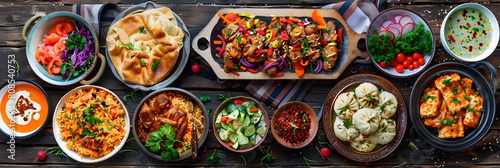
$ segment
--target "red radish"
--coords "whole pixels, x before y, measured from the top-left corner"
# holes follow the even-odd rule
[[[400,19],[404,16],[402,15],[398,15],[400,14],[396,15],[394,18],[394,22],[396,23],[399,23]]]
[[[407,23],[411,23],[413,24],[414,22],[412,18],[413,17],[411,17],[407,15],[406,15],[400,19],[399,24],[402,25],[406,25]]]
[[[390,19],[386,20],[381,24],[381,27],[385,29],[388,28],[389,25],[394,23],[394,21],[392,20],[388,20]]]
[[[391,27],[387,29],[387,30],[392,32],[394,35],[394,37],[401,37],[400,32],[400,30],[394,27]]]
[[[329,161],[328,155],[329,157],[330,151],[328,148],[324,147],[320,150],[320,152],[322,156],[327,158]]]
[[[32,162],[36,162],[39,158],[41,160],[45,160],[47,156],[46,152],[42,150],[41,150],[37,152],[37,158]]]
[[[191,68],[194,73],[194,76],[196,76],[197,72],[201,71],[200,70],[200,66],[199,65],[195,63],[196,64],[193,64]]]
[[[397,23],[394,23],[390,25],[387,29],[391,27],[397,28],[398,30],[402,30],[403,28],[403,26]]]
[[[402,30],[401,31],[401,35],[403,35],[410,32],[414,30],[414,26],[413,23],[408,23],[404,25]]]
[[[386,30],[384,30],[380,32],[376,35],[382,36],[383,35],[390,35],[392,40],[393,39],[395,38],[395,34],[393,32]]]

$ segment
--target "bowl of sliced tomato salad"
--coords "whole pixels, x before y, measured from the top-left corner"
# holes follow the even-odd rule
[[[98,80],[103,73],[105,62],[101,63],[100,71],[95,77],[90,80],[84,80],[95,67],[99,57],[101,61],[105,61],[104,57],[98,53],[99,47],[96,33],[90,24],[82,17],[73,13],[67,12],[55,12],[45,16],[43,15],[35,15],[34,17],[42,17],[32,28],[26,40],[27,42],[26,52],[28,61],[35,74],[45,81],[51,84],[61,86],[71,85],[79,82],[83,84],[89,84]],[[29,27],[33,18],[26,23],[25,27]]]

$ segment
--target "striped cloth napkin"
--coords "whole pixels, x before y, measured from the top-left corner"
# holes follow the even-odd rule
[[[100,37],[106,37],[106,33],[108,33],[101,30],[102,26],[101,25],[101,21],[112,21],[122,12],[121,8],[114,3],[108,3],[104,4],[74,4],[72,7],[72,12],[77,14],[81,16],[93,27],[99,39],[102,39]]]
[[[251,94],[262,101],[267,105],[274,107],[278,107],[290,101],[301,101],[314,82],[311,80],[269,80],[265,81],[259,80],[254,80],[249,82],[245,89]],[[366,32],[372,20],[378,15],[380,11],[385,9],[385,0],[348,0],[348,1],[331,4],[322,7],[322,9],[336,9],[343,17],[351,28],[356,32],[360,34]],[[360,61],[361,64],[364,61]]]

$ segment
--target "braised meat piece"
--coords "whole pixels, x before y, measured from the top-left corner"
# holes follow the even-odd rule
[[[292,48],[294,49],[289,49],[289,53],[291,53],[287,56],[293,61],[291,62],[296,63],[302,59],[302,50],[299,48]]]
[[[334,37],[336,33],[337,35],[336,26],[332,23],[334,22],[328,21],[325,27],[325,30],[329,30],[329,32],[323,32],[323,37],[324,41],[330,42],[334,42]]]
[[[301,43],[302,41],[306,36],[304,32],[304,28],[300,27],[296,27],[295,30],[294,28],[290,34],[290,40],[291,44]],[[296,31],[300,32],[300,35],[296,36],[295,37],[294,32],[298,32]]]
[[[319,49],[313,48],[315,49],[311,49],[307,50],[307,55],[309,63],[310,62],[315,62],[320,56],[321,58],[321,53]]]
[[[144,103],[139,114],[139,124],[145,128],[148,128],[153,124],[154,120],[154,114],[150,106],[146,103]]]
[[[321,46],[322,38],[323,37],[319,34],[310,34],[312,35],[307,35],[307,40],[309,44],[310,47],[312,48],[316,48]]]
[[[317,26],[314,24],[312,24],[305,27],[305,33],[306,35],[317,34],[318,32]]]
[[[241,28],[237,25],[233,24],[229,24],[228,26],[223,29],[222,30],[222,35],[225,40],[226,41],[230,42],[234,40],[237,36],[239,33],[239,29]]]
[[[323,48],[323,54],[329,59],[327,60],[323,60],[323,70],[330,71],[330,72],[333,71],[334,66],[335,66],[339,50],[333,45],[327,45],[327,46]]]

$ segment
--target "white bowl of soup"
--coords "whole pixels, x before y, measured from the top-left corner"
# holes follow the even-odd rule
[[[459,60],[469,62],[476,62],[485,59],[493,53],[499,41],[499,26],[496,18],[490,10],[484,6],[474,3],[466,3],[456,7],[449,12],[443,21],[440,31],[440,37],[442,45],[449,54]]]

